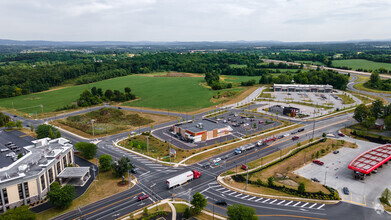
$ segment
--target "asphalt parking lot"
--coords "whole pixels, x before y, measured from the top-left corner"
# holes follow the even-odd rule
[[[172,144],[177,147],[184,149],[190,149],[203,147],[230,140],[238,138],[265,130],[279,125],[282,123],[256,115],[254,115],[254,118],[243,118],[240,110],[232,110],[219,116],[213,119],[219,123],[228,124],[232,129],[229,135],[224,136],[208,140],[195,143],[190,143],[181,140],[175,137],[169,130],[169,128],[164,128],[156,130],[152,133],[155,136]],[[250,114],[249,112],[245,114]],[[265,122],[268,121],[268,123]]]
[[[331,153],[319,159],[325,164],[322,167],[313,163],[307,165],[294,172],[309,179],[316,177],[321,183],[338,190],[341,198],[343,201],[352,203],[377,209],[381,206],[378,199],[385,188],[391,188],[391,169],[390,165],[384,165],[383,168],[379,169],[377,174],[372,174],[371,176],[367,176],[365,180],[358,180],[354,179],[352,170],[348,169],[349,163],[358,155],[372,148],[381,145],[374,143],[368,142],[345,137],[344,140],[357,143],[358,147],[357,149],[347,148],[341,148],[338,154]],[[347,186],[350,192],[349,195],[344,195],[342,188]]]

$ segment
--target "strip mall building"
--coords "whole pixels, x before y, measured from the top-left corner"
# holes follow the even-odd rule
[[[173,126],[173,130],[174,132],[179,134],[186,138],[193,140],[195,142],[199,142],[208,140],[224,136],[229,134],[232,129],[228,124],[221,124],[217,122],[207,119],[203,119],[205,120],[200,120],[195,122],[182,124],[177,124]]]

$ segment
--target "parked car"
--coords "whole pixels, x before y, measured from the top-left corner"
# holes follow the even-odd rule
[[[332,153],[334,154],[338,154],[340,152],[337,150]]]
[[[324,162],[318,160],[314,160],[313,163],[323,166],[321,165],[324,165]]]
[[[139,169],[140,168],[135,167],[134,166],[131,170],[132,173],[137,174]]]
[[[201,165],[203,166],[201,167],[205,168],[210,167],[210,163],[208,162]]]
[[[262,124],[264,123],[264,121],[260,121],[257,123]]]
[[[1,152],[5,152],[10,150],[7,148],[2,148],[0,151]]]
[[[298,132],[296,131],[292,131],[291,134],[296,134]]]
[[[142,196],[138,196],[138,201],[141,201],[150,197],[146,194]]]
[[[247,166],[243,164],[241,167],[242,169],[247,170],[249,168]]]
[[[227,204],[228,203],[224,200],[217,200],[215,204],[217,205],[221,205],[226,206]]]
[[[8,143],[4,145],[7,146],[14,144],[13,143],[13,142],[8,142]]]
[[[300,132],[301,132],[305,130],[306,129],[302,128],[297,131]]]
[[[299,136],[294,136],[293,135],[292,140],[296,140],[299,139]]]
[[[339,132],[338,135],[342,137],[345,137],[345,134]]]
[[[347,187],[343,187],[343,193],[347,195],[349,195],[349,193],[350,193],[348,188]]]
[[[280,135],[279,134],[278,139],[280,139],[284,138],[284,135]]]
[[[312,178],[310,179],[314,182],[321,182],[316,178]]]
[[[229,154],[225,155],[223,159],[225,160],[229,158],[229,155],[227,155]]]

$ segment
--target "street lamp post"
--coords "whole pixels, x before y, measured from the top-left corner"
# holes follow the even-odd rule
[[[246,164],[247,172],[246,185],[246,189],[245,189],[247,192],[248,180],[248,174],[249,168]]]
[[[91,119],[92,130],[92,134],[94,137],[94,124],[93,124],[95,121],[95,119]]]
[[[149,136],[145,137],[147,138],[147,155],[149,152]]]

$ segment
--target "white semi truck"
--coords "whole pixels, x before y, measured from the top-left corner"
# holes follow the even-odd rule
[[[171,178],[166,181],[168,188],[170,188],[181,185],[185,183],[194,179],[196,179],[200,177],[201,175],[201,173],[195,170],[191,170],[193,171],[188,171],[186,172]]]

